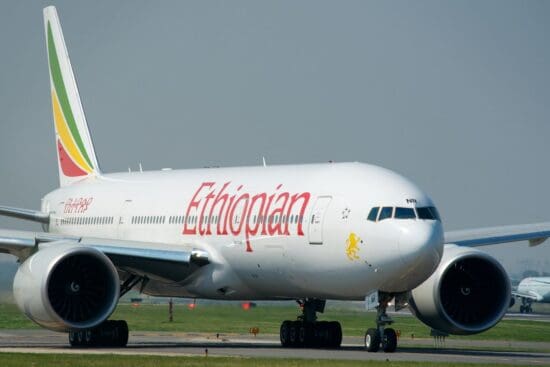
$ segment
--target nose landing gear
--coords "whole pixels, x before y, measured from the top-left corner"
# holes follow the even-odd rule
[[[282,323],[280,330],[280,339],[283,347],[290,347],[299,348],[303,347],[316,348],[339,348],[342,340],[342,331],[340,323],[336,322],[317,321],[316,312],[324,312],[325,300],[307,299],[303,301],[298,301],[302,308],[302,313],[295,322],[287,320]]]
[[[378,352],[381,346],[384,352],[390,353],[395,352],[397,345],[397,334],[393,328],[386,328],[386,325],[390,325],[394,322],[386,313],[387,307],[393,296],[381,293],[379,296],[379,304],[377,307],[377,317],[376,319],[377,327],[368,329],[365,335],[364,341],[365,349],[369,352]]]

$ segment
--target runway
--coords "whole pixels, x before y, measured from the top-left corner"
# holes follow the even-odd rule
[[[536,313],[530,313],[528,314],[516,312],[510,312],[505,315],[504,319],[516,320],[531,321],[546,322],[550,322],[550,315],[548,314]]]
[[[128,347],[100,349],[96,348],[82,349],[70,348],[67,341],[67,335],[43,330],[0,330],[0,352],[51,353],[75,353],[186,356],[227,356],[318,359],[364,360],[415,361],[479,363],[483,364],[494,363],[532,365],[550,365],[550,343],[477,341],[463,340],[447,340],[444,346],[434,347],[432,339],[419,339],[401,338],[398,351],[392,354],[380,353],[368,353],[363,350],[361,337],[344,338],[343,347],[337,350],[301,349],[283,349],[275,336],[223,335],[164,332],[131,332]],[[523,352],[519,350],[538,350],[547,352]],[[481,351],[479,348],[490,349]]]

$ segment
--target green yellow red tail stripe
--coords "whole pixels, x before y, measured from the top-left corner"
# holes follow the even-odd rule
[[[51,25],[48,20],[47,27],[47,44],[52,85],[52,101],[56,131],[58,136],[57,143],[60,165],[63,172],[66,176],[75,177],[87,175],[93,171],[94,167],[86,150],[73,113],[65,85],[59,61]]]
[[[58,138],[57,143],[58,154],[59,160],[63,174],[70,177],[75,177],[84,176],[88,174],[88,172],[84,171],[78,166],[74,162],[67,153],[64,148],[59,139]]]
[[[80,167],[82,174],[78,174],[77,176],[84,175],[91,172],[92,168],[84,159],[75,143],[67,126],[67,124],[63,114],[55,91],[52,91],[52,102],[53,106],[55,127],[59,137],[58,140],[58,146],[62,146],[66,156],[66,158],[70,160],[73,166]],[[65,174],[74,178],[74,176],[65,172],[65,167],[62,163],[62,167]],[[68,170],[72,172],[76,170]]]

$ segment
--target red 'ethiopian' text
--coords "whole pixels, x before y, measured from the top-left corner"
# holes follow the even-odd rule
[[[198,235],[202,236],[217,235],[229,235],[238,236],[244,234],[246,242],[246,251],[251,252],[250,238],[254,236],[289,236],[293,234],[304,236],[302,225],[305,211],[310,199],[310,192],[294,193],[281,190],[283,185],[279,184],[272,193],[264,192],[250,193],[243,189],[243,185],[239,185],[234,191],[228,189],[231,183],[230,181],[218,186],[216,182],[203,182],[194,194],[186,209],[186,219],[182,235]],[[197,218],[193,222],[190,218]]]
[[[83,213],[87,211],[91,204],[93,200],[93,197],[89,197],[85,198],[82,197],[78,198],[69,198],[65,201],[64,208],[64,213]]]

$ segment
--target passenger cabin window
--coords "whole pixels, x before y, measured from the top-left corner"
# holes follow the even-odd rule
[[[438,212],[436,208],[432,206],[433,207],[417,207],[416,209],[419,219],[430,220],[440,220],[440,217]]]
[[[395,218],[398,219],[416,219],[416,215],[414,210],[413,208],[397,207],[395,209]]]
[[[383,207],[380,212],[380,214],[378,220],[380,221],[389,218],[391,218],[393,213],[393,207]]]
[[[376,222],[377,216],[378,218],[379,207],[373,207],[369,213],[367,219],[370,221]]]

